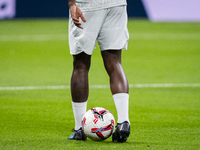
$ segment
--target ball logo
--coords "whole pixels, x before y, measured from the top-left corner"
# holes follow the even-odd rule
[[[99,119],[98,115],[94,114],[94,118],[95,118],[93,121],[95,125],[97,123]]]

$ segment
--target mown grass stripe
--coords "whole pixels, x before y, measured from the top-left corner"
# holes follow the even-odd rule
[[[158,84],[129,84],[129,87],[132,88],[165,88],[182,87],[200,87],[200,83],[162,83]],[[11,87],[0,87],[0,90],[3,91],[21,90],[39,90],[48,89],[46,90],[50,89],[54,90],[59,89],[70,89],[70,88],[69,84],[68,86],[63,85],[60,85],[56,86],[27,86]],[[108,88],[111,86],[107,85],[90,85],[90,88],[93,89],[103,89]]]
[[[183,39],[181,40],[188,39],[200,39],[200,34],[196,33],[129,33],[130,35],[130,39],[143,39],[147,40],[164,39],[169,39],[178,40]],[[66,34],[45,34],[43,35],[0,35],[0,41],[3,42],[22,41],[20,42],[27,41],[54,41],[52,40],[64,41],[68,40],[68,35]]]

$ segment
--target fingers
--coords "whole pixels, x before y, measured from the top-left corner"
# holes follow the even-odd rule
[[[82,29],[83,29],[82,25],[79,21],[79,19],[75,18],[73,18],[73,21],[76,26]],[[82,14],[80,17],[83,22],[86,22],[86,20]]]
[[[79,19],[74,17],[72,17],[74,23],[75,22],[79,22]]]
[[[76,26],[82,29],[84,28],[80,25],[82,25],[79,21],[79,19],[73,18],[73,21]]]
[[[75,25],[80,28],[83,29],[82,25],[79,21],[78,23],[74,22]]]
[[[82,24],[78,21],[80,20],[75,19],[77,20],[74,20],[74,24],[78,27],[82,29],[83,29]],[[83,22],[86,22],[86,20],[84,16],[83,15],[82,13],[80,17]]]
[[[86,22],[86,20],[84,16],[83,15],[82,13],[81,16],[80,16],[82,21],[85,22]]]

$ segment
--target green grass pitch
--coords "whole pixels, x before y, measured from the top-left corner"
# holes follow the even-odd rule
[[[129,46],[127,51],[123,51],[122,59],[122,63],[130,85],[130,109],[131,133],[129,138],[126,143],[112,143],[110,138],[101,142],[96,142],[88,139],[87,141],[71,141],[67,140],[68,136],[72,134],[71,129],[74,128],[74,121],[71,103],[70,89],[66,87],[70,86],[70,78],[72,71],[72,57],[69,53],[68,39],[67,37],[68,23],[67,19],[61,20],[14,20],[0,21],[0,149],[4,150],[41,149],[114,149],[129,149],[142,150],[147,149],[162,150],[195,150],[200,149],[200,41],[200,23],[153,23],[146,20],[138,20],[130,19],[128,25],[130,36]],[[109,81],[108,77],[104,69],[100,52],[98,47],[93,53],[91,69],[89,76],[90,92],[88,103],[88,109],[97,106],[104,107],[111,111],[117,121],[117,114],[112,97],[111,93],[109,88],[95,88],[94,85],[108,85]],[[53,86],[57,87],[63,85],[67,88],[62,88],[46,89],[47,86]],[[13,89],[13,87],[21,87],[21,90]],[[184,82],[189,86],[184,86]],[[168,87],[166,84],[173,85]]]

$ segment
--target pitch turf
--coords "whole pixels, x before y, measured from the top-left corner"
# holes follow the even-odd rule
[[[72,70],[72,57],[69,53],[67,37],[67,20],[16,20],[12,21],[0,21],[0,149],[64,149],[161,149],[165,150],[168,149],[195,150],[200,149],[200,85],[200,23],[152,23],[146,20],[129,20],[128,26],[130,34],[130,38],[128,51],[123,51],[123,58],[122,62],[129,82],[133,87],[130,90],[130,110],[131,132],[130,136],[126,143],[120,144],[116,143],[112,143],[110,138],[102,142],[97,142],[89,140],[85,141],[70,141],[66,139],[72,133],[71,130],[74,126],[74,121],[72,112],[70,91],[68,87]],[[92,85],[108,85],[109,80],[104,68],[98,47],[93,53],[91,69],[89,74],[91,87],[88,102],[88,109],[93,107],[100,106],[109,109],[114,115],[117,121],[117,115],[109,88],[102,86],[98,88]],[[46,89],[46,86],[57,86],[53,89]],[[20,91],[11,87],[24,87]],[[172,83],[170,87],[166,87],[165,83]],[[66,87],[59,89],[59,85],[66,85]],[[188,83],[184,88],[182,83]],[[159,85],[151,86],[159,82]],[[135,87],[133,86],[140,84],[140,86]],[[31,87],[36,89],[26,89]]]

